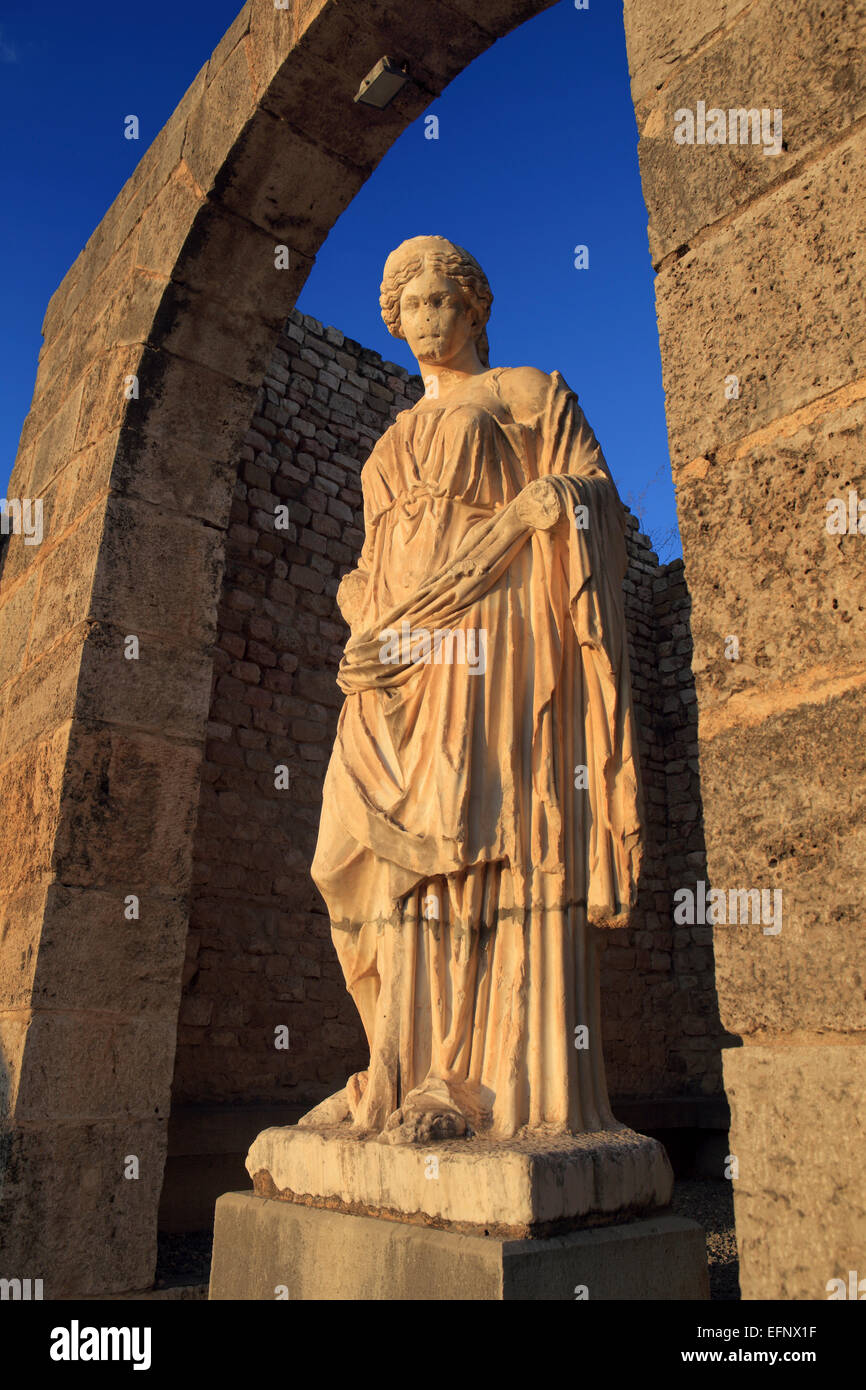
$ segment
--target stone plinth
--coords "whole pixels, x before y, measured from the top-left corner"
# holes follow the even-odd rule
[[[245,1162],[258,1195],[341,1212],[505,1238],[552,1235],[574,1227],[603,1224],[667,1207],[674,1179],[665,1150],[658,1142],[624,1127],[615,1130],[579,1135],[553,1135],[503,1141],[479,1138],[424,1145],[393,1145],[374,1139],[349,1138],[344,1127],[322,1130],[300,1127],[271,1128],[258,1135]]]
[[[229,1193],[217,1200],[213,1260],[209,1296],[211,1300],[493,1301],[704,1300],[709,1296],[704,1232],[693,1222],[667,1214],[540,1239],[509,1240],[347,1214],[259,1197],[252,1193]]]
[[[210,1296],[211,1300],[438,1300],[707,1299],[708,1281],[704,1232],[694,1223],[672,1215],[667,1208],[674,1178],[664,1149],[658,1142],[622,1126],[615,1130],[577,1135],[533,1133],[531,1137],[497,1141],[480,1137],[418,1146],[351,1137],[346,1126],[270,1128],[258,1136],[246,1160],[256,1191],[226,1194],[217,1201]]]

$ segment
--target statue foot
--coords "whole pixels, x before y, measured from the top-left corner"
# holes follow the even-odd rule
[[[321,1128],[329,1128],[352,1120],[352,1114],[348,1098],[347,1086],[317,1105],[300,1118],[297,1122],[298,1127]]]
[[[351,1075],[344,1088],[315,1106],[297,1121],[298,1126],[313,1128],[329,1128],[345,1123],[352,1122],[360,1107],[368,1079],[367,1070]]]
[[[435,1143],[451,1139],[471,1136],[472,1131],[464,1116],[454,1110],[427,1110],[406,1112],[401,1107],[390,1116],[381,1137],[383,1141],[394,1145]]]
[[[394,1144],[425,1144],[460,1138],[470,1138],[485,1128],[487,1098],[477,1084],[457,1081],[432,1074],[404,1097],[402,1105],[390,1115],[380,1136],[380,1141]]]

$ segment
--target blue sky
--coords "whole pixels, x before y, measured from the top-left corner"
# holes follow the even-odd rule
[[[423,233],[440,233],[467,247],[486,270],[495,298],[489,330],[492,364],[558,369],[576,392],[603,446],[620,490],[669,559],[680,552],[666,436],[657,330],[621,10],[618,0],[591,0],[587,11],[564,0],[483,53],[426,112],[439,120],[439,140],[426,139],[424,117],[407,130],[332,230],[297,306],[414,371],[407,347],[389,336],[379,316],[378,293],[384,256],[404,238]],[[238,0],[149,0],[145,8],[91,0],[75,5],[4,0],[0,28],[0,108],[5,196],[0,202],[5,327],[0,351],[0,496],[5,490],[34,383],[42,317],[50,295],[239,9]],[[140,118],[141,142],[123,139],[123,119],[132,112]],[[574,268],[577,245],[588,247],[589,269]]]

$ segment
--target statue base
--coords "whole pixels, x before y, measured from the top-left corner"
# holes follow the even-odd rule
[[[696,1223],[667,1213],[614,1225],[580,1229],[558,1237],[517,1240],[480,1236],[271,1200],[247,1192],[225,1194],[216,1203],[214,1248],[209,1298],[216,1301],[237,1300],[444,1301],[705,1300],[709,1297],[705,1234]]]
[[[530,1137],[499,1141],[478,1137],[426,1145],[396,1145],[350,1136],[345,1125],[326,1130],[296,1127],[265,1130],[255,1141],[246,1160],[255,1192],[226,1194],[217,1201],[210,1299],[394,1300],[465,1299],[707,1299],[708,1279],[704,1232],[695,1223],[672,1215],[668,1209],[674,1176],[661,1144],[626,1127],[578,1136],[534,1132]]]
[[[501,1140],[479,1137],[426,1144],[391,1145],[376,1138],[357,1138],[341,1125],[323,1129],[297,1126],[264,1130],[253,1143],[245,1163],[258,1195],[302,1205],[480,1235],[516,1239],[559,1234],[580,1225],[603,1224],[667,1208],[672,1193],[673,1174],[663,1145],[626,1127],[578,1135],[533,1131],[530,1136]]]

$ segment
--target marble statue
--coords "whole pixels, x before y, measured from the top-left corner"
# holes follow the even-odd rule
[[[326,780],[313,876],[329,909],[334,945],[369,1041],[370,1064],[299,1124],[399,1144],[482,1136],[503,1140],[537,1131],[568,1136],[621,1128],[610,1111],[602,1059],[597,956],[599,932],[625,925],[635,898],[641,853],[640,792],[621,586],[626,564],[623,509],[597,440],[564,378],[529,367],[490,368],[486,330],[493,296],[484,272],[468,252],[440,236],[406,240],[387,259],[381,291],[382,316],[392,334],[409,342],[425,382],[425,395],[384,433],[362,470],[366,536],[358,564],[342,581],[337,599],[351,632],[337,679],[346,696]]]

